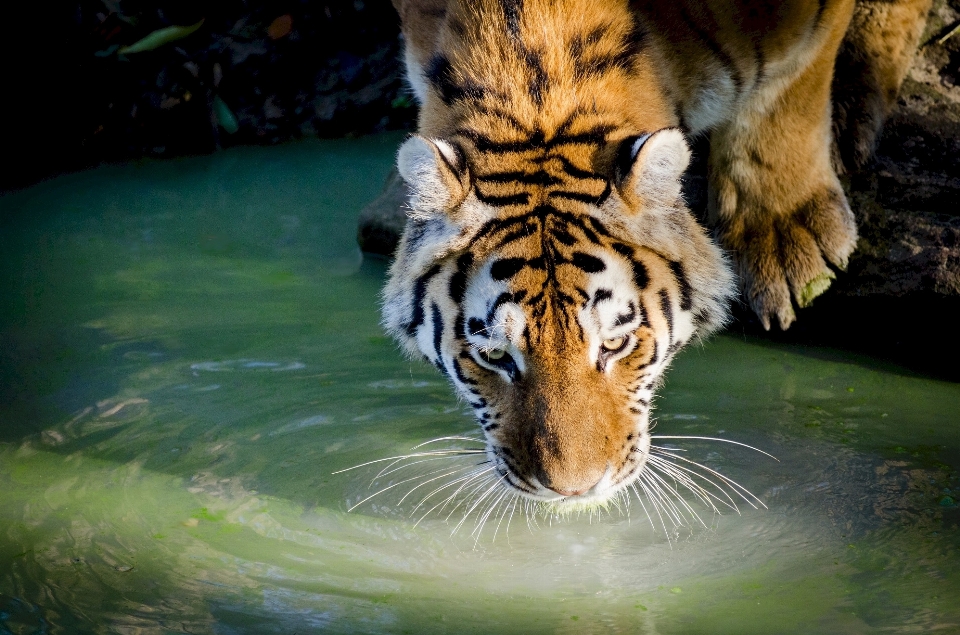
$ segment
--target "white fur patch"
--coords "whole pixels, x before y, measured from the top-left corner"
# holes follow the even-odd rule
[[[406,79],[418,103],[422,105],[425,101],[429,89],[424,77],[422,69],[416,60],[411,46],[405,46],[404,56],[406,69]]]
[[[635,159],[628,182],[634,189],[634,194],[648,205],[659,205],[672,206],[680,194],[681,186],[680,179],[690,160],[691,154],[682,132],[678,129],[668,128],[655,133],[643,142]]]
[[[444,211],[450,206],[453,197],[440,171],[447,167],[439,165],[438,148],[433,142],[416,135],[411,137],[400,146],[397,157],[398,172],[411,189],[410,208],[408,215],[412,218],[426,219]]]

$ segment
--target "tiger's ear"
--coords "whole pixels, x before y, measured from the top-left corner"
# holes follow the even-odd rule
[[[439,213],[451,211],[462,203],[467,194],[469,181],[466,167],[462,152],[452,144],[442,140],[430,140],[418,135],[413,135],[400,146],[397,157],[398,171],[410,188],[410,216],[424,220],[431,218]]]
[[[634,212],[653,207],[673,207],[681,191],[681,176],[689,164],[691,153],[682,132],[676,128],[665,128],[653,133],[629,138],[622,143],[617,164],[617,183],[621,196]]]

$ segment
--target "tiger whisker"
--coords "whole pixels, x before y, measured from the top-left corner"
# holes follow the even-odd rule
[[[652,440],[667,439],[684,439],[705,440],[721,442],[727,443],[744,447],[765,455],[779,462],[779,460],[775,456],[748,444],[728,439],[702,436],[691,436],[681,435],[677,436],[659,435],[659,434],[651,437]]]
[[[492,485],[474,500],[470,497],[488,483],[486,480],[482,482],[468,495],[462,504],[466,508],[473,501],[473,505],[469,507],[451,533],[451,536],[455,534],[467,519],[468,516],[478,507],[480,503],[488,497],[500,483],[500,479],[496,479]],[[451,511],[447,518],[461,505],[457,504]]]
[[[705,476],[689,468],[668,461],[662,457],[650,454],[647,461],[662,470],[667,471],[677,478],[682,478],[685,486],[697,495],[699,493],[728,507],[739,514],[740,510],[735,501],[723,487]],[[703,480],[718,490],[727,500],[723,500],[691,479],[695,476]]]
[[[650,524],[651,528],[655,533],[656,529],[648,510],[644,504],[641,496],[634,481],[634,483],[629,484],[634,493],[637,497],[637,499],[645,513],[647,517]]]
[[[491,542],[491,544],[494,543],[498,534],[503,521],[506,517],[508,511],[511,511],[510,516],[505,529],[505,533],[509,546],[509,531],[510,521],[512,521],[513,513],[516,503],[517,495],[508,490],[504,490],[512,495],[512,506],[508,503],[504,505],[503,512],[501,515],[494,532]]]
[[[689,476],[672,465],[666,464],[660,464],[650,461],[650,466],[651,470],[657,469],[664,475],[672,479],[676,485],[682,486],[689,491],[700,501],[716,513],[720,513],[720,511],[716,506],[714,499],[722,504],[739,513],[739,511],[735,504],[731,504],[717,497],[694,481]]]
[[[411,513],[410,517],[431,497],[436,493],[459,483],[460,485],[454,493],[425,512],[414,525],[414,528],[435,510],[439,508],[443,509],[451,500],[457,496],[468,483],[494,469],[491,465],[483,469],[476,469],[472,472],[449,483],[436,489],[421,500]]]
[[[440,479],[457,473],[468,468],[458,468],[436,477],[427,480],[415,486],[411,489],[398,501],[397,506],[402,505],[405,499],[411,495],[415,491],[419,488],[432,482]]]
[[[472,437],[462,436],[444,436],[420,443],[412,448],[414,450],[418,449],[429,444],[444,441],[468,441],[483,444],[487,443],[484,440]]]
[[[674,486],[673,487],[661,476],[651,469],[648,473],[650,477],[658,482],[662,488],[665,488],[692,516],[696,518],[704,528],[709,528],[699,515],[679,493]]]
[[[465,494],[460,500],[456,501],[451,510],[444,519],[445,522],[448,522],[453,513],[462,506],[464,507],[468,506],[473,499],[473,496],[487,484],[487,480],[489,476],[489,470],[483,474],[483,479],[474,485]],[[442,512],[444,508],[442,507],[440,511]],[[454,495],[458,494],[456,491]]]
[[[765,508],[767,507],[762,500],[740,484],[719,472],[699,463],[660,448],[652,446],[650,451],[656,451],[658,454],[671,457],[696,466],[707,471],[729,485],[734,492],[755,509],[759,508],[755,505],[751,498]]]
[[[534,534],[533,527],[531,523],[530,514],[530,499],[524,499],[523,504],[523,508],[524,518],[529,531],[532,535]]]
[[[435,494],[445,489],[472,477],[476,475],[479,471],[475,470],[459,478],[453,480],[438,487],[422,498],[420,502],[414,508],[410,514],[411,518],[421,506]],[[485,462],[478,465],[482,465],[488,462]]]
[[[635,483],[639,485],[650,502],[660,521],[666,537],[672,549],[672,544],[669,533],[666,527],[660,508],[660,506],[657,501],[651,494],[645,482],[638,478]]]
[[[370,461],[339,470],[333,472],[330,474],[335,475],[370,465],[387,461],[401,460],[407,458],[415,458],[423,456],[458,456],[476,454],[485,454],[485,450],[448,449],[446,450],[438,450],[391,457],[387,457]]]
[[[492,513],[499,507],[507,493],[507,490],[501,490],[498,497],[496,494],[488,506],[486,510],[478,520],[473,531],[470,533],[476,537],[475,538],[474,548],[476,548],[484,526]]]
[[[493,466],[489,466],[481,470],[479,469],[468,475],[449,484],[451,486],[459,482],[460,486],[448,497],[425,512],[414,525],[414,527],[418,526],[426,517],[439,508],[441,512],[469,483],[481,477],[495,468]],[[425,497],[421,504],[427,499]]]
[[[380,494],[404,483],[437,473],[444,470],[440,469],[425,475],[419,475],[399,481],[381,489],[374,493],[368,496],[347,509],[348,513],[355,509],[360,505]]]
[[[641,477],[654,493],[663,510],[673,522],[674,527],[684,526],[684,515],[672,500],[655,480],[651,478],[652,472],[647,471]]]
[[[474,545],[475,550],[477,546],[477,542],[489,516],[502,500],[504,491],[501,491],[492,495],[487,501],[483,510],[478,513],[476,521],[470,535],[476,537]]]
[[[454,456],[439,456],[437,457],[433,457],[425,458],[421,460],[403,464],[398,467],[390,469],[394,465],[404,459],[399,459],[385,467],[372,479],[371,484],[382,477],[415,465],[437,460],[455,458]]]

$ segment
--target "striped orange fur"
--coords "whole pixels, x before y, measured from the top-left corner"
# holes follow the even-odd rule
[[[473,406],[486,437],[488,456],[505,485],[535,500],[586,503],[607,500],[639,477],[649,454],[649,414],[657,383],[675,353],[692,339],[722,327],[737,271],[742,291],[767,327],[772,317],[784,329],[794,320],[794,305],[805,306],[845,264],[856,242],[856,229],[836,172],[835,156],[861,161],[892,101],[919,33],[929,0],[893,0],[886,30],[848,32],[873,4],[842,0],[646,0],[394,0],[403,21],[409,81],[421,105],[419,131],[399,150],[398,167],[409,189],[409,220],[384,292],[384,325],[413,354],[431,360]],[[858,118],[848,102],[836,130],[855,129],[850,152],[834,150],[831,102],[834,63],[841,44],[868,59],[895,38],[900,59],[874,67],[867,83],[878,86],[872,115]],[[686,136],[710,132],[710,214],[722,246],[730,252],[733,267],[686,207],[679,186],[690,157]]]

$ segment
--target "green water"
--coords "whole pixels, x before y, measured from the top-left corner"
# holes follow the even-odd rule
[[[474,433],[474,424],[432,367],[403,360],[378,327],[377,296],[387,265],[361,257],[354,240],[357,211],[375,194],[389,167],[398,136],[224,152],[216,156],[98,170],[58,179],[0,199],[0,631],[10,633],[660,633],[960,633],[960,386],[913,377],[832,351],[787,349],[726,334],[679,356],[656,408],[659,434],[725,437],[752,444],[779,457],[780,463],[733,445],[674,440],[688,455],[738,480],[762,498],[770,508],[704,516],[709,528],[675,531],[651,526],[636,500],[627,513],[529,524],[518,515],[475,533],[473,516],[451,537],[462,515],[431,515],[421,523],[399,487],[346,512],[368,494],[376,469],[331,473],[365,461],[395,455],[436,436]]]

